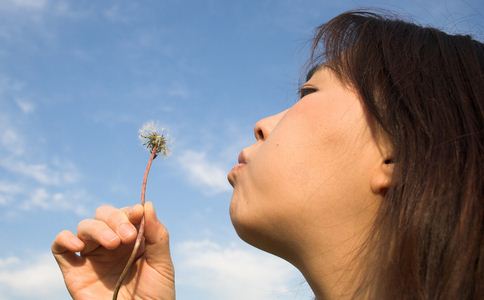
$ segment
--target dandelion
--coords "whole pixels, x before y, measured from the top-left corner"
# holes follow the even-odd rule
[[[145,147],[149,150],[151,154],[147,164],[143,179],[141,191],[141,204],[144,208],[145,200],[145,195],[148,176],[152,162],[160,152],[161,153],[166,156],[170,153],[167,146],[167,138],[166,129],[160,127],[153,121],[145,123],[139,131],[139,137]],[[117,300],[118,292],[134,261],[144,235],[144,230],[145,220],[143,215],[133,250],[116,284],[113,295],[113,300]]]
[[[151,152],[155,146],[157,150],[156,153],[157,154],[161,153],[166,156],[169,155],[167,144],[168,137],[167,132],[165,128],[161,128],[157,123],[153,121],[149,121],[144,124],[139,130],[139,138],[143,144]]]

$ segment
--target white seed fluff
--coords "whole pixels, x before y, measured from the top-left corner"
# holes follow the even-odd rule
[[[142,126],[139,130],[139,138],[143,144],[145,146],[151,151],[155,145],[157,148],[156,154],[162,152],[165,156],[169,154],[167,146],[167,130],[159,125],[156,121],[148,121],[142,125]]]

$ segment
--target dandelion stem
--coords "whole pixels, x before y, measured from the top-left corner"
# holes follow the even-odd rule
[[[117,300],[118,293],[121,286],[131,267],[134,262],[143,237],[144,237],[145,217],[143,213],[138,233],[136,239],[134,247],[125,267],[122,272],[117,282],[115,287],[113,296],[112,300]],[[157,145],[154,145],[152,149],[150,157],[147,164],[143,179],[141,191],[141,204],[143,207],[144,212],[145,196],[146,188],[148,176],[152,163],[152,161],[156,158],[157,154]]]

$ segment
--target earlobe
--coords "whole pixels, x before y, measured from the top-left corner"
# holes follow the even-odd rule
[[[389,158],[384,160],[378,167],[375,171],[370,181],[370,185],[371,191],[375,194],[380,194],[384,195],[390,186],[391,184],[394,166],[393,159]]]

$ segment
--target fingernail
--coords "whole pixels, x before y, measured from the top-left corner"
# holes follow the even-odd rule
[[[141,204],[137,204],[135,205],[134,205],[132,209],[134,210],[132,211],[137,210],[141,208],[142,211],[143,207]]]
[[[119,230],[120,235],[124,238],[128,238],[136,234],[136,231],[133,226],[127,223],[124,223],[120,225]]]
[[[110,242],[111,242],[117,239],[118,238],[117,235],[115,235],[112,231],[108,230],[107,230],[102,233],[102,238],[107,241]]]
[[[149,201],[151,202],[146,202],[151,206],[152,212],[154,219],[158,221],[157,215],[156,214],[156,210],[155,210],[153,202]]]

